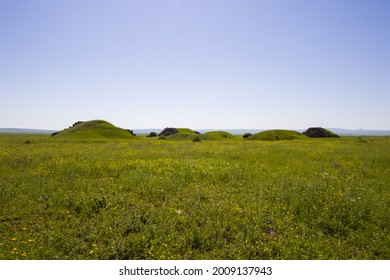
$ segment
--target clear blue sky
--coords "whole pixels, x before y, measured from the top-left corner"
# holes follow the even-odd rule
[[[0,127],[63,129],[78,120],[103,119],[123,128],[162,128],[167,126],[201,128],[275,128],[298,129],[313,126],[376,129],[390,129],[390,1],[384,0],[110,0],[0,0]]]

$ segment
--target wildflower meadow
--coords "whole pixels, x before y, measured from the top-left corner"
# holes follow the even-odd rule
[[[46,135],[5,135],[0,135],[0,259],[73,259],[235,259],[390,259],[390,138],[382,137],[295,140],[291,141],[250,141],[240,137],[218,141],[177,141],[143,137],[135,139],[87,140],[55,140]]]

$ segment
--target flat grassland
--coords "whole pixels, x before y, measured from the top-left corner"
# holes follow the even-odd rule
[[[144,138],[132,140],[61,141],[52,139],[48,136],[20,135],[0,135],[0,259],[281,259],[390,259],[390,138],[363,138],[317,139],[286,141],[249,141],[238,138],[234,140],[192,142]]]

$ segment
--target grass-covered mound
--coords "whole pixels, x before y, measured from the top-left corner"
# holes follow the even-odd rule
[[[310,127],[304,132],[302,133],[305,135],[312,138],[339,138],[339,136],[333,132],[327,129],[320,127]]]
[[[195,131],[188,128],[176,128],[178,132],[178,133],[183,134],[192,134],[196,133]]]
[[[174,140],[191,140],[195,141],[208,140],[217,140],[232,139],[236,139],[238,138],[230,133],[222,131],[212,131],[201,134],[198,132],[187,129],[182,129],[178,128],[177,130],[181,132],[169,136],[165,139]]]
[[[165,136],[166,137],[177,134],[192,134],[199,133],[188,128],[178,128],[168,127],[166,128],[157,135],[161,136]]]
[[[68,128],[58,132],[53,133],[52,136],[54,138],[69,139],[84,139],[88,140],[101,139],[129,139],[134,138],[130,131],[125,129],[119,128],[110,123],[103,120],[91,120],[93,121],[77,122],[72,126]]]
[[[159,133],[160,139],[179,140],[191,140],[196,141],[207,140],[211,140],[211,137],[206,135],[200,134],[199,132],[192,130],[188,128],[177,128],[169,127],[171,128],[166,128],[161,132]]]
[[[209,131],[211,132],[206,132],[205,135],[208,135],[215,139],[236,139],[237,137],[232,134],[228,132],[222,131]]]
[[[288,130],[268,130],[266,131],[260,132],[249,137],[246,139],[253,140],[265,140],[269,141],[286,140],[303,140],[308,138],[308,137],[296,131]]]

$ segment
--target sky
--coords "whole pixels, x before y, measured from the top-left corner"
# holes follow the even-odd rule
[[[187,127],[194,129],[219,128],[304,129],[311,126],[333,127],[355,129],[390,129],[390,1],[384,0],[136,0],[0,0],[0,127],[63,129],[76,121],[102,119],[120,127],[132,129],[142,128]]]

